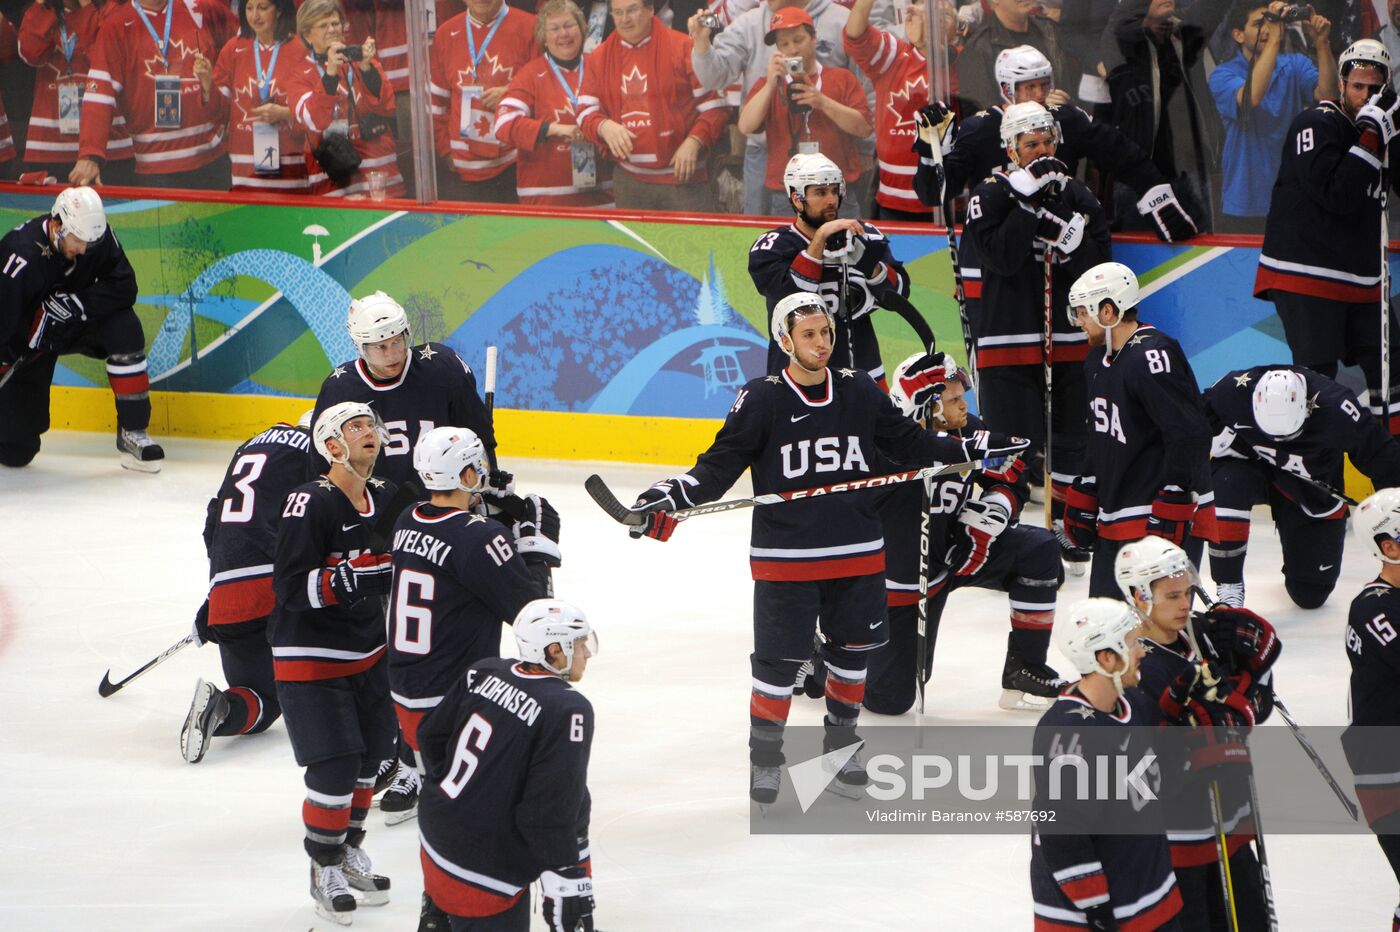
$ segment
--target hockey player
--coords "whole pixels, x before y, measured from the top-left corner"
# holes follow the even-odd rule
[[[977,382],[982,413],[992,422],[1031,439],[1038,453],[1045,445],[1046,352],[1052,360],[1051,486],[1051,511],[1064,546],[1064,557],[1071,571],[1080,576],[1090,556],[1063,539],[1064,494],[1080,471],[1087,435],[1083,364],[1088,348],[1084,333],[1052,310],[1063,306],[1070,285],[1083,271],[1110,257],[1110,233],[1102,207],[1083,184],[1071,178],[1067,166],[1057,158],[1058,134],[1053,116],[1039,104],[1030,102],[1009,107],[1001,124],[1004,164],[975,188],[968,206],[968,220],[959,255],[967,312],[976,347]],[[1045,251],[1051,255],[1052,282],[1046,283]],[[1053,328],[1052,346],[1047,348],[1047,332]]]
[[[1168,812],[1167,835],[1183,908],[1180,920],[1183,928],[1231,932],[1222,905],[1228,893],[1220,886],[1221,868],[1214,821],[1211,780],[1218,785],[1233,906],[1241,929],[1267,929],[1267,907],[1260,864],[1252,848],[1252,807],[1244,769],[1250,766],[1242,735],[1236,742],[1233,727],[1247,728],[1266,719],[1272,709],[1271,669],[1282,648],[1272,624],[1250,611],[1218,605],[1204,614],[1192,615],[1191,604],[1198,577],[1185,551],[1166,539],[1150,536],[1123,546],[1115,558],[1115,575],[1122,594],[1142,620],[1145,649],[1138,686],[1166,723],[1200,727],[1190,759],[1181,759],[1175,741],[1161,751],[1166,761],[1161,795]],[[1207,657],[1198,656],[1192,644],[1198,644]]]
[[[764,296],[770,316],[781,301],[798,290],[819,295],[836,320],[832,360],[837,367],[862,369],[883,384],[884,370],[871,316],[888,291],[907,298],[911,284],[903,265],[892,256],[887,238],[874,226],[856,219],[836,217],[847,187],[840,167],[820,153],[797,153],[788,161],[783,178],[788,200],[796,216],[791,224],[761,234],[750,249],[748,269],[758,292]],[[789,364],[787,355],[773,338],[769,340],[768,373],[775,376]]]
[[[320,478],[296,487],[286,498],[279,522],[274,563],[275,609],[269,631],[277,693],[296,761],[303,768],[307,794],[302,810],[305,833],[304,846],[311,858],[311,890],[318,916],[349,926],[360,894],[363,906],[388,903],[389,879],[373,874],[370,859],[361,847],[378,767],[392,753],[395,731],[388,687],[383,599],[390,591],[392,568],[389,555],[370,551],[370,529],[394,491],[393,484],[370,476],[382,443],[383,426],[369,405],[342,401],[317,415],[313,430],[313,445],[332,464]]]
[[[229,688],[222,690],[200,678],[180,735],[181,753],[190,764],[204,759],[211,737],[262,733],[282,715],[275,689],[272,658],[266,635],[268,620],[274,609],[273,563],[279,519],[289,492],[305,481],[306,457],[311,444],[310,411],[298,426],[276,423],[245,442],[235,451],[216,495],[208,502],[204,536],[210,562],[210,589],[195,623],[202,640],[216,642]]]
[[[1389,404],[1381,401],[1381,211],[1384,186],[1397,184],[1383,169],[1400,121],[1400,101],[1388,82],[1392,63],[1384,45],[1375,39],[1360,39],[1348,47],[1338,60],[1343,92],[1339,101],[1325,101],[1304,111],[1293,121],[1283,147],[1282,163],[1274,186],[1254,289],[1255,297],[1275,303],[1295,363],[1329,377],[1336,377],[1339,361],[1360,366],[1367,382],[1370,408],[1392,434],[1400,431],[1400,382],[1392,363]],[[1391,334],[1400,331],[1386,295]]]
[[[560,565],[558,543],[546,536],[534,514],[552,513],[538,496],[526,496],[532,518],[515,523],[514,529],[476,513],[488,468],[481,439],[465,428],[437,427],[422,435],[414,452],[414,465],[423,486],[431,492],[431,501],[403,511],[395,524],[391,545],[396,587],[389,605],[389,680],[404,744],[417,752],[416,726],[425,712],[435,706],[456,676],[476,661],[500,655],[500,625],[513,619],[524,604],[547,593],[548,569],[533,573],[531,562]],[[403,755],[408,766],[400,766],[396,792],[380,801],[388,825],[414,817],[420,781],[409,755]],[[557,514],[552,532],[558,536]]]
[[[1343,748],[1355,776],[1357,796],[1367,821],[1400,882],[1400,763],[1400,747],[1394,739],[1395,728],[1400,725],[1400,640],[1395,636],[1400,623],[1400,489],[1386,487],[1361,502],[1353,517],[1357,536],[1365,541],[1381,564],[1378,577],[1364,587],[1351,604],[1345,639],[1347,657],[1351,666],[1349,693],[1350,726],[1342,735]],[[1400,926],[1400,905],[1394,913],[1393,928]]]
[[[1131,932],[1178,928],[1173,919],[1182,907],[1158,804],[1128,784],[1126,794],[1104,787],[1078,786],[1071,800],[1049,792],[1051,764],[1034,767],[1035,808],[1055,815],[1042,826],[1033,823],[1030,874],[1036,932],[1080,929]],[[1068,753],[1087,760],[1105,755],[1139,768],[1153,793],[1161,786],[1158,766],[1142,760],[1155,752],[1146,742],[1149,730],[1134,726],[1154,723],[1154,713],[1130,687],[1137,683],[1143,652],[1138,618],[1123,602],[1093,597],[1060,613],[1054,625],[1053,642],[1082,677],[1068,687],[1039,720],[1033,741],[1034,753],[1047,762]],[[1098,765],[1079,770],[1082,776],[1098,771]],[[1123,834],[1126,825],[1141,827],[1135,834]]]
[[[1205,540],[1216,540],[1216,520],[1209,473],[1210,429],[1195,377],[1179,343],[1155,327],[1138,321],[1138,282],[1132,271],[1120,263],[1104,263],[1086,272],[1070,289],[1069,314],[1086,333],[1091,348],[1085,367],[1092,427],[1083,476],[1074,483],[1066,498],[1064,531],[1075,546],[1094,549],[1089,595],[1115,598],[1114,557],[1121,544],[1149,534],[1164,537],[1185,548],[1198,562]]]
[[[1069,93],[1055,87],[1053,67],[1044,54],[1033,46],[1024,45],[1000,51],[994,67],[1002,102],[963,120],[940,164],[927,144],[923,144],[914,184],[921,199],[930,206],[940,206],[1006,163],[1001,127],[1009,106],[1029,102],[1039,103],[1050,112],[1058,128],[1060,142],[1056,154],[1073,178],[1081,158],[1088,158],[1100,171],[1111,174],[1140,196],[1136,206],[1141,216],[1151,220],[1154,231],[1165,242],[1181,242],[1199,232],[1189,212],[1182,205],[1173,186],[1139,146],[1110,123],[1093,121],[1083,110],[1072,104]],[[937,102],[921,113],[920,120],[937,126],[946,116],[948,108]]]
[[[594,726],[592,705],[570,685],[581,681],[590,658],[597,653],[597,638],[582,611],[563,601],[541,599],[527,603],[514,620],[513,629],[521,660],[486,658],[459,674],[440,704],[425,716],[418,729],[427,776],[423,795],[420,838],[425,894],[449,913],[451,932],[526,932],[530,927],[528,886],[538,878],[543,892],[542,910],[548,930],[592,930],[593,897],[588,832],[590,800],[586,782]]]
[[[920,670],[917,643],[918,566],[922,539],[927,541],[928,628],[935,631],[952,591],[967,586],[1005,591],[1009,595],[1010,625],[999,705],[1004,709],[1044,709],[1066,682],[1046,663],[1058,587],[1063,579],[1057,540],[1048,529],[1016,522],[1028,494],[1024,461],[1018,456],[997,467],[930,480],[927,536],[920,532],[921,487],[917,482],[891,486],[879,506],[887,552],[885,579],[890,642],[870,654],[864,708],[880,714],[900,715],[913,706],[916,677]],[[924,354],[914,354],[895,368],[889,394],[902,412],[928,430],[964,438],[987,426],[968,412],[969,375],[949,355],[937,354],[931,369]],[[911,396],[932,381],[934,391],[920,407]]]
[[[829,369],[836,321],[818,295],[800,291],[780,301],[772,314],[772,334],[791,361],[781,373],[752,380],[741,389],[714,441],[687,473],[658,482],[639,496],[632,510],[646,514],[646,524],[631,533],[665,541],[677,526],[672,510],[718,499],[750,467],[755,494],[787,491],[812,485],[871,477],[877,452],[903,463],[960,462],[1021,452],[1027,442],[979,430],[964,438],[920,430],[863,372],[850,368]],[[755,642],[751,660],[753,687],[750,709],[751,798],[762,806],[775,801],[779,787],[783,732],[799,665],[811,652],[814,619],[820,618],[826,672],[826,749],[845,748],[856,742],[855,728],[864,694],[868,653],[886,642],[883,538],[873,497],[862,493],[823,495],[753,512],[750,567],[754,578]],[[837,773],[832,789],[855,797],[868,780],[858,752]],[[911,367],[904,373],[911,382],[924,381],[910,396],[917,407],[935,392],[924,368]]]
[[[151,414],[144,333],[133,308],[138,284],[124,250],[109,226],[101,198],[92,188],[70,188],[59,194],[50,213],[21,224],[0,240],[0,253],[8,270],[0,279],[0,465],[19,468],[31,462],[49,425],[50,387],[58,355],[72,352],[106,360],[108,379],[115,396],[118,428],[116,442],[125,469],[158,473],[165,453],[147,434]]]
[[[421,436],[436,425],[462,425],[475,432],[492,456],[495,446],[491,420],[480,398],[474,373],[450,347],[434,341],[412,346],[408,317],[402,305],[380,290],[350,303],[346,328],[359,350],[359,358],[339,365],[323,381],[315,407],[316,416],[334,404],[350,401],[371,405],[383,421],[388,437],[375,473],[400,485],[416,479],[411,454]],[[312,452],[312,471],[319,472],[327,466],[322,453]]]
[[[1331,379],[1299,366],[1261,366],[1227,373],[1203,394],[1214,433],[1210,479],[1216,498],[1219,541],[1209,547],[1211,574],[1217,585],[1217,600],[1241,608],[1245,602],[1244,569],[1252,505],[1268,502],[1282,546],[1284,586],[1294,603],[1305,609],[1318,608],[1326,601],[1340,575],[1348,507],[1333,491],[1344,487],[1344,455],[1379,488],[1400,485],[1400,444],[1368,413],[1353,393]]]

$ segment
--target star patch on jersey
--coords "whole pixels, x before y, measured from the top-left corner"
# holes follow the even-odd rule
[[[345,366],[337,366],[330,374],[330,378],[338,378],[345,374]]]
[[[377,478],[370,478],[367,483],[377,489],[382,488],[385,484],[385,480]]]
[[[40,251],[43,258],[48,259],[53,257],[53,250],[46,244],[40,244]]]
[[[856,370],[849,368],[843,368],[838,370],[839,375],[844,378],[852,378],[855,374]]]
[[[1126,346],[1131,347],[1137,346],[1145,340],[1146,334],[1141,333],[1137,333],[1127,341]]]
[[[1308,399],[1306,407],[1306,415],[1310,415],[1320,407],[1318,400],[1320,396],[1320,391]]]
[[[765,377],[765,381],[774,384],[778,384],[780,381],[780,377],[776,375],[769,375]]]
[[[317,485],[324,489],[330,490],[336,488],[333,482],[327,477],[323,477],[317,481]]]
[[[420,360],[429,360],[434,356],[439,354],[433,350],[430,345],[425,344],[420,351]]]
[[[1237,387],[1247,387],[1252,377],[1247,371],[1238,376],[1236,376],[1234,380]]]
[[[1069,714],[1076,714],[1087,720],[1094,717],[1095,712],[1096,711],[1086,706],[1078,706],[1070,710]]]

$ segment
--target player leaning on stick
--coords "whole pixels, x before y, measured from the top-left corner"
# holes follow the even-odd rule
[[[790,360],[781,372],[749,381],[739,392],[715,440],[687,473],[657,483],[639,496],[632,510],[647,513],[646,524],[632,532],[666,541],[678,522],[668,511],[718,499],[750,467],[756,495],[872,476],[877,450],[898,462],[921,465],[958,462],[1019,452],[1028,445],[1022,440],[979,430],[964,438],[925,431],[903,414],[863,370],[829,368],[835,322],[819,296],[800,291],[779,301],[772,315],[772,335]],[[820,619],[826,668],[826,745],[828,749],[852,745],[864,691],[868,651],[885,643],[884,539],[873,496],[861,492],[827,495],[756,509],[752,521],[750,560],[755,586],[750,721],[751,797],[760,804],[772,803],[779,789],[783,733],[798,668],[811,654],[814,619]],[[837,792],[858,793],[867,778],[858,753],[847,762],[833,783]],[[932,382],[911,396],[920,405],[934,390]]]

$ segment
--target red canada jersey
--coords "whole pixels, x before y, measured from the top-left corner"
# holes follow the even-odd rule
[[[579,121],[585,135],[603,151],[608,150],[597,131],[606,118],[616,121],[635,134],[632,151],[621,167],[644,183],[676,184],[670,161],[687,136],[694,136],[707,148],[713,145],[728,124],[729,114],[721,95],[703,90],[691,66],[692,41],[689,36],[668,28],[654,16],[650,34],[637,45],[628,44],[615,31],[591,54],[580,97]],[[693,181],[704,181],[708,172],[703,159],[697,165]]]
[[[305,192],[308,186],[304,134],[294,115],[278,125],[280,168],[279,173],[260,173],[256,170],[260,160],[254,141],[254,111],[266,102],[292,108],[288,87],[296,75],[308,69],[304,48],[298,39],[289,38],[275,47],[276,59],[273,63],[274,48],[262,47],[255,38],[238,37],[224,46],[213,73],[213,93],[218,93],[227,121],[227,145],[232,168],[232,190]],[[265,73],[267,97],[264,101],[258,78],[258,60]]]
[[[519,70],[498,107],[494,133],[505,144],[517,150],[517,193],[521,204],[534,205],[593,206],[611,203],[611,163],[604,160],[601,152],[596,160],[597,184],[592,189],[574,186],[572,148],[569,140],[559,137],[540,137],[545,123],[577,125],[575,105],[583,78],[590,65],[590,56],[584,55],[574,69],[559,68],[557,77],[547,56],[539,56]]]
[[[391,129],[396,120],[395,93],[378,60],[370,63],[379,80],[366,82],[356,63],[347,63],[333,93],[327,93],[321,67],[309,53],[304,60],[305,67],[289,76],[287,92],[295,117],[305,131],[305,161],[310,193],[336,197],[367,193],[369,171],[384,172],[386,196],[400,197],[406,188],[397,161],[396,140]],[[317,161],[313,153],[327,131],[342,123],[362,161],[349,183],[338,188]],[[370,117],[377,130],[371,139],[364,131],[365,117]],[[377,84],[377,93],[369,87],[370,82]]]
[[[13,25],[6,19],[0,16],[0,62],[6,63],[14,61],[17,56],[17,34]],[[12,161],[17,155],[16,148],[2,101],[0,101],[0,162]]]
[[[921,52],[905,41],[872,26],[858,40],[845,36],[843,42],[847,53],[874,85],[876,105],[874,124],[879,175],[876,202],[887,208],[912,213],[928,213],[928,207],[921,202],[914,191],[914,179],[919,158],[912,148],[916,133],[914,114],[929,103],[927,60]]]
[[[805,115],[794,113],[789,107],[785,88],[772,94],[764,125],[768,141],[768,157],[765,175],[765,188],[778,191],[784,191],[783,173],[790,156],[799,150],[799,144],[815,142],[819,151],[840,167],[847,183],[854,183],[861,174],[857,138],[843,131],[827,116],[814,110]],[[851,71],[836,67],[826,67],[817,62],[813,87],[837,103],[858,110],[869,122],[870,114],[864,91]],[[765,76],[754,83],[749,95],[749,100],[767,84]]]
[[[376,55],[397,95],[409,92],[409,64],[403,0],[373,0],[373,5],[364,9],[350,7],[345,10],[348,24],[347,38],[352,44],[373,36],[377,47]]]
[[[133,1],[114,11],[101,25],[93,49],[86,92],[83,98],[79,148],[79,157],[106,160],[114,116],[124,115],[133,139],[137,174],[167,174],[193,171],[215,160],[223,150],[224,128],[218,117],[219,104],[212,99],[205,101],[200,82],[193,72],[197,53],[214,63],[225,38],[232,33],[228,6],[203,5],[191,0],[171,0],[169,45],[164,57],[153,33],[163,38],[167,9],[154,13],[142,9]],[[167,76],[179,77],[178,108],[163,97],[162,113],[157,113],[158,79]]]
[[[465,11],[440,26],[430,50],[430,110],[433,120],[437,152],[464,181],[483,181],[497,176],[516,160],[516,151],[493,135],[498,109],[484,106],[481,96],[472,97],[463,89],[476,88],[486,89],[509,86],[516,73],[540,53],[534,35],[534,17],[504,4],[496,19],[486,25],[477,22]],[[471,115],[465,120],[463,114],[465,99],[471,99]],[[475,48],[478,59],[474,64],[471,48]]]

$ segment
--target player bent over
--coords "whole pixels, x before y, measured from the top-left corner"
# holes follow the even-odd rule
[[[927,533],[928,627],[935,632],[951,591],[968,586],[1006,591],[1009,595],[1011,624],[999,703],[1003,709],[1045,709],[1065,682],[1046,662],[1058,587],[1063,579],[1058,543],[1050,530],[1018,523],[1017,518],[1028,495],[1024,461],[1017,456],[998,467],[931,479]],[[885,579],[890,642],[870,654],[864,708],[880,714],[900,715],[912,706],[921,669],[917,645],[918,574],[922,491],[917,482],[890,486],[879,506],[887,550]],[[903,413],[928,430],[963,438],[985,428],[982,420],[969,414],[966,396],[972,381],[951,356],[938,353],[931,368],[924,354],[914,354],[895,368],[889,394]],[[912,395],[931,381],[934,391],[922,405],[915,405]]]
[[[201,639],[217,643],[228,689],[222,690],[200,678],[180,735],[181,753],[189,763],[198,763],[206,755],[211,737],[262,733],[281,716],[266,630],[275,602],[273,575],[278,522],[289,492],[306,479],[306,459],[311,443],[309,410],[302,425],[275,424],[242,444],[233,454],[217,494],[208,503],[204,537],[210,562],[210,588],[195,622]]]
[[[1183,907],[1180,920],[1184,928],[1230,932],[1225,905],[1230,899],[1241,929],[1268,929],[1268,911],[1260,865],[1253,848],[1252,811],[1247,768],[1251,767],[1242,731],[1267,718],[1272,709],[1271,669],[1282,648],[1272,624],[1248,610],[1219,605],[1202,615],[1191,612],[1192,590],[1199,585],[1195,570],[1183,549],[1162,538],[1150,537],[1123,545],[1116,556],[1115,573],[1121,591],[1142,620],[1146,653],[1141,663],[1140,689],[1158,708],[1164,722],[1209,728],[1212,735],[1186,758],[1166,750],[1161,796],[1168,810],[1167,835]],[[1218,784],[1230,882],[1228,891],[1221,887],[1221,869],[1210,782]],[[1187,632],[1191,635],[1207,657],[1197,655]]]
[[[395,729],[389,697],[382,598],[389,593],[392,570],[389,556],[370,550],[370,531],[395,489],[392,483],[370,477],[382,443],[382,425],[368,405],[341,402],[319,414],[313,428],[313,445],[332,464],[322,477],[297,487],[287,496],[280,519],[274,563],[275,610],[269,632],[278,695],[296,761],[305,771],[304,846],[311,858],[311,891],[318,916],[349,926],[357,904],[382,905],[388,902],[389,879],[375,875],[361,845],[378,764],[392,753]]]
[[[1091,597],[1058,614],[1053,630],[1053,642],[1080,675],[1041,716],[1033,740],[1034,753],[1044,762],[1034,767],[1035,809],[1052,813],[1052,820],[1033,824],[1030,870],[1035,929],[1040,932],[1086,929],[1096,932],[1136,932],[1181,928],[1174,918],[1182,906],[1172,866],[1159,803],[1132,786],[1083,786],[1071,778],[1059,785],[1075,788],[1051,795],[1050,762],[1064,754],[1089,759],[1107,755],[1142,771],[1146,785],[1155,792],[1161,778],[1156,763],[1144,765],[1144,758],[1155,754],[1144,727],[1155,722],[1155,711],[1132,686],[1138,683],[1143,655],[1138,618],[1126,604],[1115,600]],[[1087,767],[1089,776],[1099,771],[1097,766]],[[1126,835],[1128,826],[1141,830]]]
[[[144,332],[133,308],[138,292],[134,270],[109,225],[101,198],[92,187],[69,188],[59,194],[50,213],[23,223],[0,239],[0,379],[0,466],[22,467],[32,461],[49,426],[50,386],[59,354],[76,353],[105,360],[108,379],[115,397],[117,424],[116,444],[124,468],[145,472],[159,472],[164,450],[147,436],[151,412]]]
[[[1085,364],[1091,433],[1083,475],[1066,495],[1065,530],[1074,546],[1094,549],[1089,592],[1093,597],[1119,597],[1114,578],[1114,556],[1123,543],[1149,535],[1164,537],[1187,549],[1197,563],[1206,540],[1216,540],[1216,520],[1209,471],[1211,432],[1195,377],[1178,342],[1158,329],[1138,320],[1138,281],[1133,272],[1121,263],[1103,263],[1086,272],[1070,289],[1069,315],[1086,334],[1091,348]]]
[[[459,674],[439,705],[425,714],[418,731],[426,773],[419,823],[425,893],[448,913],[451,932],[529,932],[529,885],[539,878],[544,896],[542,910],[547,928],[559,932],[592,931],[594,907],[588,835],[590,808],[587,771],[594,729],[592,704],[571,686],[583,677],[589,658],[597,654],[597,639],[583,612],[563,600],[541,599],[526,603],[514,621],[513,630],[521,660],[486,658]]]
[[[1377,578],[1365,586],[1351,604],[1345,638],[1346,651],[1351,667],[1349,690],[1350,727],[1343,733],[1343,747],[1356,779],[1355,789],[1364,814],[1399,882],[1400,878],[1400,744],[1394,737],[1400,725],[1400,628],[1400,488],[1381,489],[1363,501],[1353,514],[1357,537],[1365,540],[1381,565]],[[1396,908],[1393,928],[1400,927],[1400,905]]]
[[[1268,502],[1282,544],[1284,585],[1294,603],[1305,609],[1319,608],[1327,599],[1340,575],[1348,509],[1345,501],[1315,483],[1337,491],[1344,487],[1344,455],[1379,488],[1400,485],[1400,443],[1363,407],[1354,393],[1327,377],[1300,366],[1262,366],[1227,373],[1203,394],[1214,435],[1210,477],[1216,497],[1219,542],[1209,546],[1211,573],[1217,585],[1217,599],[1240,608],[1245,603],[1244,570],[1252,505]]]
[[[715,440],[687,473],[657,483],[638,497],[632,510],[646,513],[646,524],[631,533],[667,540],[678,522],[669,511],[718,499],[750,467],[755,495],[873,477],[877,453],[908,464],[952,463],[1016,453],[1027,446],[1025,441],[979,430],[964,438],[922,430],[899,410],[863,370],[829,368],[835,322],[819,296],[799,292],[780,301],[772,314],[772,334],[790,360],[783,372],[750,381],[740,390]],[[873,496],[861,492],[815,496],[753,511],[750,560],[754,586],[754,639],[750,717],[751,798],[763,806],[775,801],[779,787],[783,734],[798,668],[811,655],[814,618],[826,639],[821,652],[826,668],[826,749],[844,748],[857,741],[855,728],[864,694],[868,652],[885,644],[884,539]],[[834,790],[856,796],[868,780],[857,752],[833,780]],[[911,395],[917,405],[933,392],[932,381]],[[912,369],[905,374],[914,381],[925,374]]]

